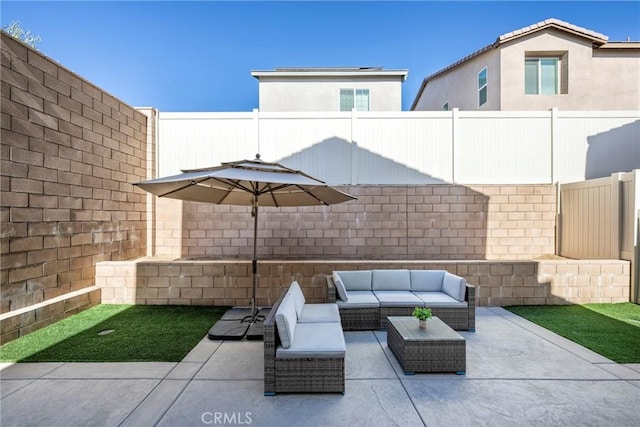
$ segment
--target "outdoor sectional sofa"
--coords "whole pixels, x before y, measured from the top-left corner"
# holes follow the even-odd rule
[[[279,392],[335,392],[344,394],[345,386],[345,361],[346,347],[337,304],[307,304],[298,283],[293,281],[288,290],[284,290],[264,320],[264,395],[273,395]]]
[[[402,270],[376,270],[334,271],[332,275],[327,277],[327,303],[336,302],[339,309],[343,330],[364,330],[387,329],[387,316],[410,316],[415,307],[431,307],[432,313],[455,330],[475,331],[475,287],[466,283],[466,279],[442,270]]]

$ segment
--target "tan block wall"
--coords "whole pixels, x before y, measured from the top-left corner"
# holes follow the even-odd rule
[[[357,197],[356,201],[325,207],[278,208],[262,208],[259,215],[257,251],[259,259],[528,259],[555,251],[556,188],[552,185],[493,185],[469,187],[458,185],[427,185],[423,186],[356,186],[340,188]],[[157,199],[156,254],[160,256],[183,257],[236,258],[251,259],[252,251],[253,224],[249,207],[233,207],[199,203],[188,203],[167,199]]]
[[[0,315],[0,344],[3,344],[41,328],[49,325],[101,303],[101,290],[96,285],[76,291],[21,309],[16,310],[6,313]]]
[[[134,191],[130,183],[146,179],[146,116],[83,79],[54,61],[3,33],[1,37],[1,165],[1,230],[0,311],[4,313],[32,305],[94,284],[95,263],[107,260],[124,260],[143,256],[146,250],[145,223],[145,196],[142,191]]]
[[[441,269],[459,275],[477,287],[476,295],[478,306],[533,305],[608,302],[626,302],[629,298],[630,268],[628,261],[560,260],[541,261],[260,261],[258,268],[257,305],[271,306],[283,290],[295,279],[300,284],[309,302],[323,302],[326,296],[326,276],[335,270],[392,269]],[[96,271],[96,285],[102,288],[102,303],[202,305],[215,306],[249,306],[252,290],[251,262],[226,261],[164,261],[152,259],[141,259],[135,261],[98,263]]]

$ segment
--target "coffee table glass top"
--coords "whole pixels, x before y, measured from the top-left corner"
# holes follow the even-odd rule
[[[462,336],[452,329],[438,318],[434,317],[427,320],[427,329],[419,329],[417,318],[412,317],[402,316],[389,316],[388,320],[394,327],[404,341],[418,341],[441,340],[465,340]]]

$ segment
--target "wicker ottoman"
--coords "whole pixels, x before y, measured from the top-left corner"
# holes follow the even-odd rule
[[[427,321],[427,330],[419,329],[418,320],[412,317],[388,317],[387,344],[400,363],[406,375],[411,375],[417,372],[454,372],[462,376],[466,371],[466,343],[464,338],[435,316]]]

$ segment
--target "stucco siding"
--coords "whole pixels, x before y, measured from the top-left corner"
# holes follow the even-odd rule
[[[263,77],[260,81],[259,88],[259,110],[265,112],[326,111],[339,111],[340,103],[339,99],[340,89],[357,88],[369,89],[370,99],[370,111],[401,111],[401,84],[400,79],[385,81],[366,79],[357,81],[351,80],[320,79],[316,80],[304,79],[279,79],[275,81]]]
[[[448,103],[450,109],[457,108],[461,110],[500,110],[500,58],[497,50],[491,50],[457,67],[430,80],[422,96],[417,103],[416,110],[441,110],[444,103]],[[488,76],[488,91],[487,102],[482,107],[478,108],[478,73],[487,66]]]
[[[591,92],[593,109],[598,108],[608,110],[640,110],[640,50],[635,52],[634,56],[624,56],[617,50],[598,51],[594,52],[592,72],[592,77],[594,81],[607,83],[602,85],[593,85]]]
[[[575,35],[556,29],[547,29],[507,41],[456,66],[437,75],[429,80],[415,105],[415,110],[440,110],[445,102],[449,102],[449,108],[458,108],[462,110],[500,110],[507,111],[560,109],[568,111],[635,110],[640,109],[640,50],[612,43],[602,47],[594,47],[591,39]],[[555,95],[525,95],[525,59],[528,55],[535,58],[537,52],[541,56],[557,56],[566,63],[560,65],[560,93]],[[484,65],[488,65],[489,93],[487,104],[478,109],[477,100],[477,74]]]
[[[593,97],[594,86],[604,87],[607,82],[596,78],[595,68],[592,60],[593,50],[590,41],[583,38],[573,36],[557,31],[551,31],[544,33],[536,33],[532,35],[504,45],[501,50],[502,82],[503,91],[502,106],[503,110],[544,110],[555,108],[566,110],[592,110],[601,108],[596,106],[601,100]],[[539,55],[553,54],[559,56],[566,55],[568,63],[568,93],[555,95],[527,95],[524,88],[525,76],[524,64],[527,53],[535,56],[536,51]]]

